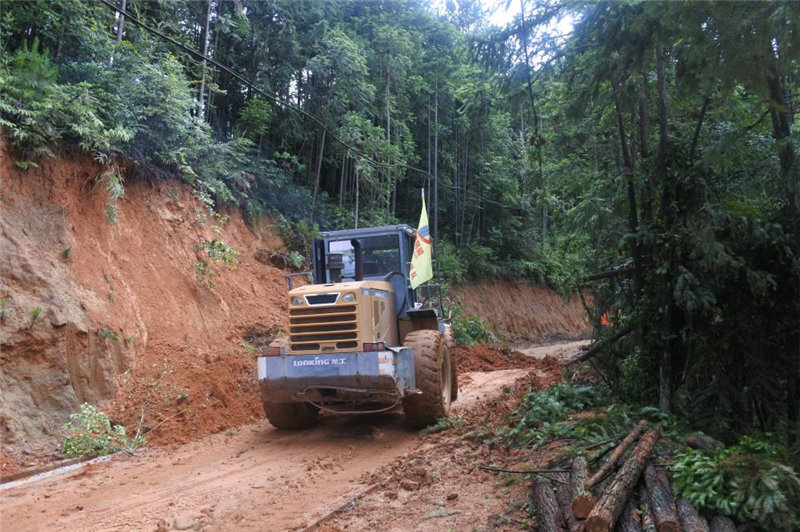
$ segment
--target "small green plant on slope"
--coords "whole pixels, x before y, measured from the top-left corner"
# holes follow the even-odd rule
[[[30,314],[31,316],[31,322],[29,326],[29,328],[33,327],[35,323],[40,316],[42,312],[42,307],[37,306],[32,309]]]
[[[452,326],[455,341],[457,345],[472,345],[476,343],[492,343],[498,340],[489,328],[489,326],[479,317],[472,315],[464,317],[458,315],[453,319]]]
[[[689,449],[677,454],[672,469],[676,494],[693,502],[701,511],[728,515],[739,521],[755,521],[765,530],[800,530],[800,477],[794,469],[785,464],[785,453],[778,445],[744,435],[737,444],[726,448],[720,448],[710,455],[698,450]]]
[[[423,430],[423,434],[433,434],[461,426],[465,425],[468,422],[463,417],[455,416],[456,417],[442,418],[438,419],[436,423]]]
[[[93,406],[87,403],[82,403],[80,412],[74,413],[70,416],[71,421],[65,424],[64,428],[70,433],[65,439],[63,445],[64,456],[71,457],[88,456],[93,454],[106,455],[124,450],[132,451],[147,442],[140,435],[130,439],[126,434],[125,428],[120,425],[112,425],[107,415],[99,411]]]
[[[105,186],[108,196],[106,204],[106,216],[109,223],[117,223],[118,219],[119,209],[117,202],[124,197],[124,180],[120,172],[115,169],[110,169],[98,177],[98,182]],[[100,155],[100,162],[104,162],[104,156]]]
[[[214,275],[213,264],[223,263],[230,266],[234,266],[237,262],[237,258],[238,252],[224,240],[220,238],[214,238],[210,240],[204,239],[202,243],[196,247],[196,251],[201,252],[205,252],[207,259],[200,260],[195,265],[195,273],[199,282],[206,284],[213,289],[215,285],[213,281]]]
[[[8,317],[9,313],[8,307],[10,303],[10,298],[8,293],[6,296],[0,299],[0,321],[5,322]]]

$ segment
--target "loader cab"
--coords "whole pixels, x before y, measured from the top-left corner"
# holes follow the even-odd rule
[[[408,274],[414,240],[414,231],[408,226],[404,224],[392,226],[324,232],[314,243],[313,255],[313,270],[314,284],[324,284],[364,280],[389,282],[392,286],[395,296],[396,309],[398,318],[406,317],[408,310],[413,309],[416,302],[416,293],[409,287]]]

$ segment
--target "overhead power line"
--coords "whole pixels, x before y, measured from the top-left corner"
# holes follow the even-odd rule
[[[142,28],[148,32],[169,42],[198,59],[204,60],[214,65],[232,76],[266,98],[281,106],[297,112],[313,121],[337,142],[369,163],[377,167],[392,168],[399,168],[419,173],[427,177],[440,185],[455,190],[461,190],[455,185],[443,182],[435,177],[427,170],[406,164],[388,163],[377,161],[354,145],[350,144],[339,137],[329,128],[321,118],[305,110],[261,89],[251,81],[220,62],[186,45],[139,20],[136,16],[113,4],[107,0],[99,0],[105,5],[133,24]],[[470,190],[464,189],[463,191],[474,198],[497,206],[513,208],[516,204],[507,203],[496,201]]]

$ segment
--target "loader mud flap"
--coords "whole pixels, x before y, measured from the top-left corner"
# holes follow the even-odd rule
[[[356,398],[360,395],[384,392],[398,393],[400,397],[415,387],[413,352],[406,347],[395,350],[333,354],[264,356],[258,357],[258,377],[263,400],[285,402],[315,401],[325,400],[324,392],[325,388],[350,391],[340,393],[335,396],[344,401],[351,397]]]

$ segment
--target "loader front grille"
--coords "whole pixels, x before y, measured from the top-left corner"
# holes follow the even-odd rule
[[[327,306],[315,308],[306,308],[290,309],[290,342],[292,351],[320,351],[324,348],[331,349],[351,349],[357,346],[358,333],[357,312],[357,305],[344,305],[342,306]]]

